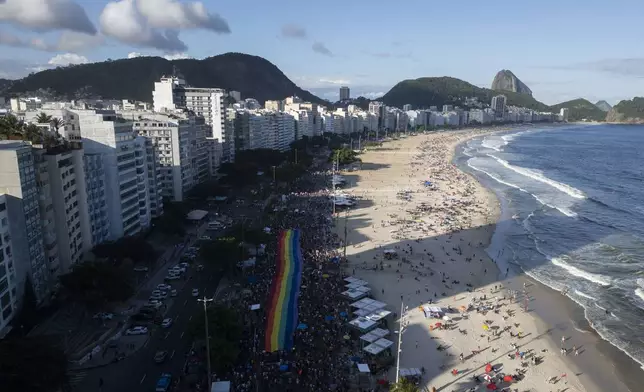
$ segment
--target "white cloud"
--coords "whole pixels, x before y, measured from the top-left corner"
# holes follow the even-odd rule
[[[192,59],[194,58],[185,53],[176,53],[174,54],[164,55],[163,57],[168,60],[175,60],[188,59]]]
[[[81,6],[70,0],[7,0],[3,2],[0,0],[0,22],[5,22],[39,31],[64,30],[69,30],[91,34],[96,34],[96,29]]]
[[[150,47],[172,53],[179,53],[187,50],[187,46],[179,38],[179,29],[204,29],[220,33],[231,33],[227,22],[217,14],[209,14],[202,2],[180,3],[174,0],[120,0],[106,4],[99,18],[101,30],[104,34],[127,44],[140,47]]]
[[[66,53],[64,54],[60,54],[53,57],[48,61],[48,65],[59,66],[65,66],[73,64],[84,64],[89,63],[89,60],[84,56],[72,53]]]
[[[226,20],[216,13],[211,13],[207,10],[202,2],[181,3],[175,0],[137,0],[136,3],[141,14],[145,16],[151,27],[165,29],[205,29],[220,33],[230,33],[230,28]]]
[[[0,30],[0,45],[29,48],[43,51],[56,52],[77,52],[97,47],[102,44],[104,40],[102,36],[98,35],[92,35],[70,31],[63,31],[55,43],[47,42],[41,38],[27,38],[23,39],[5,31]]]
[[[351,83],[350,82],[349,80],[339,79],[327,79],[321,78],[320,80],[319,78],[319,82],[323,84],[343,85],[347,85]]]
[[[139,57],[143,57],[146,56],[139,52],[129,52],[127,58],[130,59]]]

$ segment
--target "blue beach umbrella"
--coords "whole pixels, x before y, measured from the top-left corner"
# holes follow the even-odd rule
[[[334,316],[330,315],[326,315],[328,316],[325,316],[325,321],[330,321],[334,320]]]
[[[303,323],[300,323],[297,327],[298,330],[306,330],[308,328],[307,324]]]

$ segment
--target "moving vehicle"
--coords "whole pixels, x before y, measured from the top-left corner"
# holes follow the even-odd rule
[[[145,327],[141,326],[137,326],[126,330],[126,335],[139,335],[146,334],[148,333],[148,329]]]
[[[159,364],[164,362],[168,354],[169,353],[165,350],[160,350],[155,353],[154,358],[155,363]]]
[[[162,373],[156,384],[155,392],[167,392],[170,386],[172,379],[172,377],[170,373]]]
[[[171,285],[162,283],[158,285],[157,284],[157,289],[162,291],[166,290],[166,291],[171,289],[172,287]]]
[[[95,319],[108,320],[112,320],[114,315],[111,313],[103,312],[101,312],[96,314],[92,317]]]
[[[171,318],[166,318],[162,320],[161,326],[164,328],[168,328],[172,325],[173,321]]]
[[[193,289],[192,292],[192,296],[194,297],[198,297],[199,295],[199,289]]]

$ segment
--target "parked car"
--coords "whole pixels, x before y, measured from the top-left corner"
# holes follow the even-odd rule
[[[182,262],[177,265],[185,270],[184,271],[189,267],[189,264],[186,262]]]
[[[204,270],[204,266],[203,264],[199,264],[198,266],[197,264],[197,271],[202,271]]]
[[[126,330],[126,335],[139,335],[146,334],[148,333],[148,329],[145,327],[141,326],[137,326]]]
[[[96,314],[92,317],[95,319],[106,320],[112,320],[114,315],[111,313],[103,312],[101,312]]]
[[[178,293],[176,289],[172,289],[174,290],[171,290],[170,295],[171,297],[175,297],[179,294]]]
[[[171,285],[163,283],[159,284],[157,286],[158,291],[159,290],[166,290],[166,291],[171,289],[172,287]]]
[[[168,352],[164,350],[160,350],[155,353],[154,358],[155,363],[159,364],[164,362],[168,354]]]
[[[192,296],[194,297],[198,297],[199,295],[199,289],[193,289],[192,292]]]
[[[173,274],[169,274],[164,278],[166,281],[179,280],[181,277],[179,275]]]
[[[161,326],[164,328],[168,328],[172,325],[173,321],[171,318],[166,318],[162,320]]]
[[[209,241],[213,239],[209,236],[205,235],[200,237],[199,236],[199,240],[205,241]]]
[[[148,302],[148,304],[158,308],[162,306],[162,302],[159,300],[155,298],[150,298]]]
[[[134,271],[137,272],[146,272],[150,269],[148,267],[142,266],[138,266],[134,268]]]
[[[172,380],[172,375],[169,373],[163,373],[158,380],[155,388],[155,392],[167,392],[171,384]]]

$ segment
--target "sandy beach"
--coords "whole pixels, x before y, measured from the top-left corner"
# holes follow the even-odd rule
[[[571,317],[562,296],[513,271],[500,271],[485,252],[495,228],[500,211],[497,198],[469,175],[462,172],[451,163],[456,145],[474,136],[498,130],[479,129],[422,135],[388,142],[361,155],[362,167],[343,174],[348,182],[343,192],[360,198],[357,208],[337,213],[336,231],[340,238],[346,237],[347,273],[369,282],[374,298],[387,303],[391,311],[400,312],[402,302],[404,310],[400,368],[424,368],[423,384],[428,390],[457,391],[486,389],[486,364],[494,368],[489,373],[516,377],[512,382],[500,382],[497,387],[520,391],[629,391],[614,366],[614,358],[603,354],[597,336]],[[441,306],[449,320],[426,318],[421,305]],[[384,257],[384,250],[394,250],[399,257],[389,260]],[[391,331],[399,329],[397,317]],[[390,380],[396,379],[394,368],[389,375]],[[390,337],[396,343],[397,334]]]

